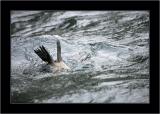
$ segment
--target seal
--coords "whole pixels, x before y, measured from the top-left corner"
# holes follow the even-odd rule
[[[49,65],[53,67],[54,70],[58,70],[59,71],[63,69],[70,70],[70,67],[65,64],[61,56],[61,45],[59,40],[57,40],[57,60],[54,61],[54,59],[52,57],[43,45],[41,46],[35,50],[34,51],[41,59]]]

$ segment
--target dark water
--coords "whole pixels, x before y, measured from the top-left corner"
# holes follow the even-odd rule
[[[66,11],[12,11],[11,14],[11,103],[149,103],[149,13],[146,11]],[[56,41],[58,38],[61,42],[62,52],[63,59],[67,65],[71,67],[71,71],[51,72],[46,64],[32,51],[42,45],[44,45],[56,60]]]

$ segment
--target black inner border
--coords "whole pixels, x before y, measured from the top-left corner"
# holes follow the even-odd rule
[[[11,1],[2,1],[2,12],[1,19],[2,27],[1,29],[2,53],[1,85],[2,92],[1,96],[2,104],[2,112],[6,112],[8,113],[13,112],[17,113],[30,112],[42,113],[55,112],[63,113],[68,112],[68,113],[83,112],[97,113],[104,112],[115,112],[113,113],[121,112],[125,113],[130,112],[134,113],[135,112],[141,112],[145,113],[154,112],[159,112],[159,2],[157,1],[101,1],[74,1],[50,1],[46,2],[38,1]],[[146,10],[150,11],[150,103],[148,104],[10,104],[10,11],[13,10]]]

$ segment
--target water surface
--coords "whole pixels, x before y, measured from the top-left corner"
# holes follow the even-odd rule
[[[145,11],[12,11],[11,14],[11,103],[149,103],[149,12]],[[58,38],[60,40],[62,49],[62,58],[67,65],[71,67],[72,71],[52,72],[50,71],[48,66],[34,53],[34,49],[38,48],[39,46],[44,45],[55,60],[56,58],[56,42]]]

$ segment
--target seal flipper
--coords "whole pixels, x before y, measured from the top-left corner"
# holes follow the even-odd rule
[[[61,52],[61,45],[59,40],[57,40],[57,62],[58,62],[62,61]]]
[[[49,64],[53,64],[54,62],[53,58],[51,56],[48,51],[47,51],[43,45],[39,47],[40,48],[33,51],[43,60],[43,61],[48,63]]]

